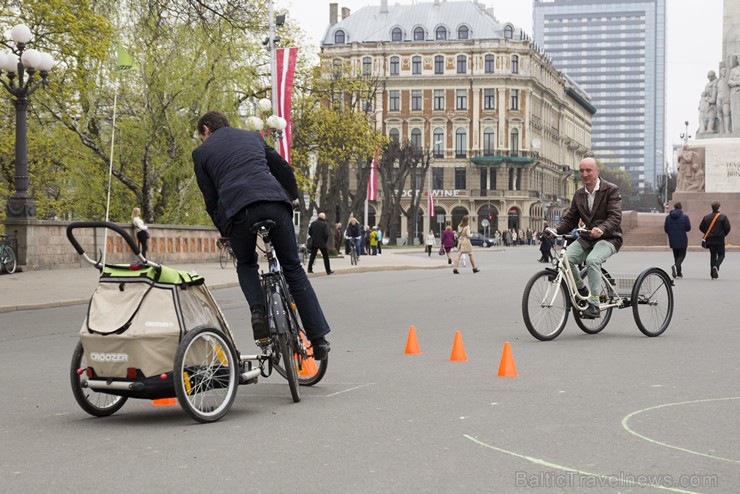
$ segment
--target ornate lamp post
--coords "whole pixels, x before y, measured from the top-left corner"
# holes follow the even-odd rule
[[[11,29],[11,37],[15,45],[11,52],[0,53],[0,82],[13,97],[16,113],[15,158],[15,173],[14,182],[15,192],[9,199],[6,207],[7,217],[11,219],[32,219],[35,215],[35,204],[33,199],[28,193],[29,178],[28,173],[27,144],[27,117],[28,97],[32,94],[42,85],[48,85],[47,77],[54,63],[53,57],[49,54],[26,48],[27,43],[32,40],[32,33],[26,25],[17,25]],[[7,81],[1,78],[4,71]],[[41,79],[36,77],[37,72]]]
[[[275,141],[282,139],[284,130],[287,125],[286,119],[270,113],[272,109],[272,102],[266,98],[262,98],[256,104],[256,111],[257,115],[247,117],[246,122],[247,128],[251,130],[262,131],[266,130],[267,135],[272,136]]]

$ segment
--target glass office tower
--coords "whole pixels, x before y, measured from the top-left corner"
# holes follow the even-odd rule
[[[534,40],[551,58],[555,66],[576,81],[592,98],[591,102],[598,109],[593,119],[592,146],[597,159],[609,167],[622,168],[630,173],[634,185],[643,191],[647,188],[655,188],[660,175],[664,174],[665,95],[665,0],[534,0]]]

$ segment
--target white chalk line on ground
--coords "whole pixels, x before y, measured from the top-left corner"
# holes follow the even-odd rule
[[[499,448],[483,442],[468,434],[464,434],[463,436],[481,446],[522,459],[543,467],[554,469],[573,474],[601,479],[608,485],[612,485],[613,483],[620,484],[627,486],[635,486],[643,488],[647,487],[685,494],[698,494],[695,492],[669,487],[658,484],[640,482],[627,479],[612,475],[605,475],[581,470],[549,462],[545,460],[525,455]]]
[[[717,401],[740,400],[740,397],[727,397],[725,398],[719,398],[696,400],[658,405],[633,412],[626,416],[622,420],[622,426],[626,431],[635,436],[654,444],[678,450],[687,453],[717,460],[740,464],[740,461],[736,460],[694,451],[684,448],[672,445],[650,438],[631,429],[628,425],[629,420],[636,415],[658,409],[675,406],[713,402]]]

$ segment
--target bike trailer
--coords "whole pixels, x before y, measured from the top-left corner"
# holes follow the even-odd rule
[[[135,380],[139,384],[128,389],[108,392],[132,397],[151,399],[174,396],[172,374],[179,343],[187,331],[204,326],[219,330],[233,342],[224,317],[201,276],[161,266],[146,266],[134,270],[138,265],[106,265],[102,271],[97,287],[90,301],[86,318],[79,332],[90,374],[111,381],[123,380],[128,381]]]

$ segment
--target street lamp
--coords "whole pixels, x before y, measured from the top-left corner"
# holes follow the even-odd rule
[[[251,130],[262,131],[267,127],[267,134],[272,136],[276,141],[282,139],[284,130],[287,126],[287,122],[285,118],[270,113],[272,109],[272,102],[266,98],[262,98],[256,104],[256,115],[249,116],[246,120],[246,127]]]
[[[50,54],[31,49],[26,49],[26,45],[32,40],[32,33],[28,27],[22,24],[11,28],[11,38],[16,46],[9,52],[0,53],[0,82],[13,97],[16,113],[15,158],[15,173],[14,182],[15,192],[9,199],[6,206],[7,219],[29,219],[35,217],[35,204],[33,199],[28,193],[29,180],[28,173],[27,142],[27,117],[28,97],[32,94],[42,85],[48,85],[47,77],[54,64],[54,59]],[[6,80],[1,77],[5,71]],[[37,72],[41,78],[36,78]]]
[[[685,120],[685,132],[680,134],[681,139],[683,139],[685,145],[686,143],[687,145],[689,138],[690,140],[692,136],[688,134],[688,128],[689,122]]]

